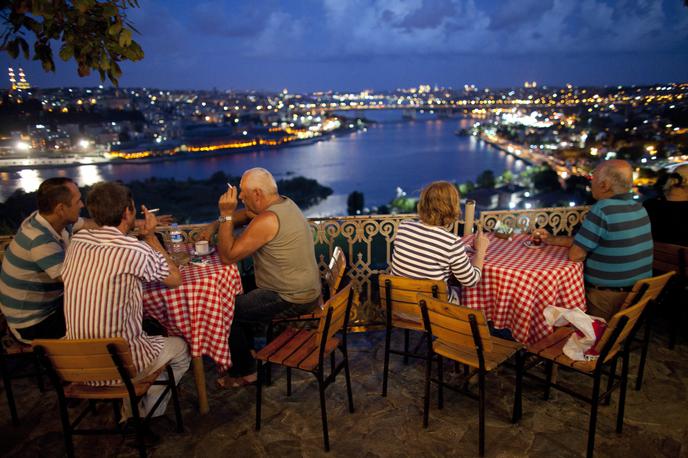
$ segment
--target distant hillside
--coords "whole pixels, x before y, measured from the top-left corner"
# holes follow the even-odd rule
[[[152,178],[141,181],[134,181],[126,184],[132,191],[137,206],[144,204],[149,208],[160,208],[160,214],[173,214],[180,224],[201,223],[215,219],[218,215],[217,202],[220,195],[227,190],[227,181],[238,187],[240,178],[227,176],[222,172],[217,172],[206,180],[189,179],[184,181],[164,178]],[[277,181],[280,194],[290,197],[302,210],[315,205],[333,193],[331,188],[321,185],[315,180],[302,177],[296,177]],[[35,193],[25,193],[21,190],[16,192],[4,203],[0,203],[0,234],[14,234],[22,220],[36,209]],[[81,190],[85,200],[90,187],[82,187]]]

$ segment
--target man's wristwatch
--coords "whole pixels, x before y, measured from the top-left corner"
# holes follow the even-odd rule
[[[231,215],[229,216],[219,216],[218,221],[220,223],[228,222],[232,222],[233,219]]]

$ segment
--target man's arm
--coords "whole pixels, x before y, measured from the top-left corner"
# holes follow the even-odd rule
[[[546,244],[565,247],[569,247],[568,256],[569,260],[576,262],[580,262],[584,261],[587,255],[587,251],[586,251],[578,245],[574,243],[574,237],[568,236],[554,236],[544,229],[538,229],[533,232],[534,236],[537,233]]]
[[[143,241],[156,251],[162,254],[166,261],[170,272],[168,276],[161,281],[169,288],[174,288],[181,285],[182,281],[181,275],[177,266],[165,249],[164,249],[155,235],[155,228],[157,224],[157,220],[154,214],[148,212],[144,205],[142,207],[145,217],[145,223],[139,230],[139,234],[142,238]]]
[[[235,210],[232,215],[232,220],[234,228],[242,227],[250,223],[251,221],[256,215],[247,209],[242,209],[238,210]],[[213,221],[202,228],[198,235],[198,240],[203,240],[210,241],[214,234],[218,232],[220,224],[218,221]]]
[[[218,235],[218,250],[220,258],[223,264],[232,264],[249,256],[274,238],[279,228],[279,223],[277,217],[274,213],[268,211],[256,216],[238,238],[234,238],[233,229],[233,221],[228,221],[220,224]]]
[[[229,187],[226,193],[221,196],[218,202],[219,211],[221,216],[233,216],[223,223],[219,223],[218,238],[218,253],[223,264],[232,264],[250,255],[274,238],[279,229],[279,222],[277,216],[271,212],[264,212],[254,217],[246,229],[238,238],[234,239],[234,224],[233,217],[238,203],[237,188]],[[248,216],[250,212],[246,212],[241,218]]]

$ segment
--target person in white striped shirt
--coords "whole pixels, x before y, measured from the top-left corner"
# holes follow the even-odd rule
[[[153,233],[157,223],[156,216],[142,206],[146,221],[139,229],[140,241],[127,234],[134,228],[136,211],[131,191],[118,183],[97,183],[87,196],[87,208],[97,227],[93,229],[83,229],[73,237],[65,257],[63,273],[64,287],[64,308],[66,323],[66,339],[83,339],[123,337],[129,344],[134,364],[138,372],[135,381],[142,378],[167,364],[171,366],[177,383],[189,367],[190,357],[187,343],[179,337],[148,336],[142,329],[143,302],[142,291],[144,282],[160,281],[171,288],[181,285],[181,276],[178,269]],[[140,403],[141,415],[146,416],[165,387],[153,385]],[[151,416],[163,415],[170,397],[168,392],[167,397]],[[130,415],[129,402],[123,402],[123,420]],[[164,371],[159,378],[167,379]]]
[[[472,262],[466,253],[465,246],[460,237],[448,230],[460,218],[460,197],[455,185],[445,181],[437,181],[428,185],[422,190],[418,204],[418,212],[420,221],[406,220],[400,223],[394,242],[391,274],[398,276],[417,279],[449,280],[452,274],[460,285],[471,287],[475,285],[481,280],[482,268],[489,240],[481,231],[477,233],[474,240],[475,254]],[[448,301],[459,304],[459,290],[450,286]]]

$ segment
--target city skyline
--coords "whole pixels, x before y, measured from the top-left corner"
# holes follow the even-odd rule
[[[278,90],[285,88],[297,93],[321,90],[354,91],[366,89],[383,90],[416,86],[420,83],[458,88],[466,84],[495,88],[519,86],[525,81],[536,81],[541,85],[618,85],[647,84],[688,80],[688,10],[680,0],[645,1],[641,0],[585,0],[577,3],[558,0],[517,0],[476,2],[472,0],[347,1],[285,1],[267,0],[257,3],[211,1],[199,2],[190,7],[179,1],[155,1],[141,1],[141,8],[129,11],[129,17],[141,34],[137,38],[147,55],[140,63],[124,63],[121,87],[154,87],[163,89]],[[45,74],[37,62],[11,59],[3,52],[1,60],[5,66],[24,67],[32,84],[40,87],[95,86],[101,83],[96,76],[78,78],[74,62],[65,63],[56,58],[57,72]]]

